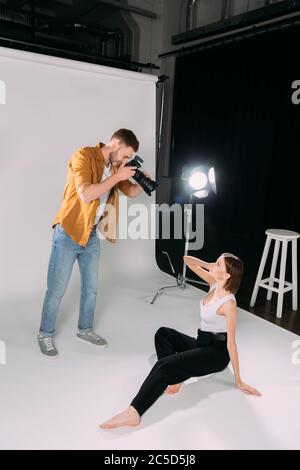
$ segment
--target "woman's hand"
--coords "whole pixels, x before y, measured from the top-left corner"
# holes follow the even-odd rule
[[[236,383],[237,388],[239,388],[242,392],[246,394],[258,396],[262,396],[262,394],[257,390],[253,387],[241,381]]]

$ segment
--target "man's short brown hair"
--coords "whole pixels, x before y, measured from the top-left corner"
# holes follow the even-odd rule
[[[134,133],[130,130],[126,129],[120,129],[114,133],[111,138],[111,140],[113,139],[117,139],[122,143],[129,147],[132,147],[135,152],[137,152],[139,148],[139,142],[136,137]]]

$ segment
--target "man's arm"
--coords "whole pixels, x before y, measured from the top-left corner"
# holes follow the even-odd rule
[[[108,191],[112,189],[115,185],[119,183],[119,178],[117,174],[117,173],[104,180],[106,181],[87,185],[81,193],[82,194],[79,194],[81,199],[85,204],[89,204],[94,200],[98,199],[99,198]]]
[[[133,183],[129,181],[121,181],[118,185],[118,189],[120,189],[124,195],[126,195],[128,197],[135,197],[139,195],[142,192],[143,188],[137,183]],[[145,176],[149,177],[150,179],[150,175],[146,172],[143,172]]]
[[[126,180],[128,181],[120,181],[118,184],[118,189],[125,195],[123,196],[131,197],[135,197],[137,194],[134,193],[133,188],[138,185],[135,184],[130,181]],[[139,192],[141,192],[142,188],[141,188]]]
[[[82,198],[82,194],[87,187],[92,183],[92,170],[90,160],[88,153],[85,148],[81,148],[75,152],[70,161],[69,165],[73,173],[74,181],[76,190],[81,200]]]
[[[99,183],[91,184],[85,188],[81,195],[81,199],[87,204],[88,204],[94,200],[100,198],[104,194],[111,189],[116,185],[123,183],[127,183],[131,184],[127,180],[133,176],[136,170],[136,167],[126,167],[122,164],[116,173],[108,178],[104,181]]]
[[[130,181],[122,181],[118,183],[118,188],[125,196],[133,198],[134,197],[138,196],[142,191],[142,187],[138,184],[131,183]]]
[[[112,189],[116,185],[127,180],[133,176],[136,170],[136,167],[125,167],[125,162],[120,166],[117,172],[102,182],[96,183],[92,183],[92,173],[91,166],[88,154],[86,153],[84,149],[79,149],[74,155],[71,160],[71,166],[73,173],[77,192],[80,198],[85,204],[89,204],[94,200],[99,198],[108,191]]]

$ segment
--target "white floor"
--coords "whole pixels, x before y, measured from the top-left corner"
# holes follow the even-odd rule
[[[36,329],[39,323],[41,297],[21,300],[12,299],[9,304],[1,306],[0,339],[6,343],[7,363],[0,366],[0,449],[7,449],[187,449],[300,449],[300,366],[292,363],[292,343],[298,337],[243,310],[239,310],[238,341],[242,376],[245,381],[261,390],[263,397],[259,398],[245,395],[235,388],[230,369],[216,375],[186,384],[177,396],[162,396],[144,415],[140,427],[133,429],[121,429],[108,432],[98,429],[98,424],[127,406],[151,368],[154,350],[153,336],[159,326],[169,326],[195,336],[198,325],[198,304],[202,292],[191,287],[183,291],[178,289],[170,290],[159,298],[155,306],[149,303],[158,286],[172,284],[171,277],[157,271],[151,276],[147,275],[137,278],[115,278],[114,287],[103,276],[97,306],[96,330],[108,340],[110,347],[102,351],[75,339],[79,295],[71,283],[64,299],[58,324],[57,341],[60,357],[53,362],[42,357],[35,342]]]

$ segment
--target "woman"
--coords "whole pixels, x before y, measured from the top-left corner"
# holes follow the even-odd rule
[[[184,257],[187,266],[210,285],[209,293],[200,301],[200,327],[197,338],[190,337],[173,329],[161,327],[155,334],[155,344],[158,360],[128,408],[100,426],[104,429],[109,429],[121,426],[137,426],[140,422],[142,414],[155,402],[164,391],[168,394],[173,394],[178,392],[183,381],[191,377],[201,376],[221,371],[226,368],[231,360],[233,367],[236,387],[246,394],[261,395],[256,389],[243,382],[240,376],[238,354],[235,336],[236,332],[237,304],[234,295],[237,291],[243,274],[243,263],[237,256],[224,252],[215,263],[207,263],[189,255]]]

